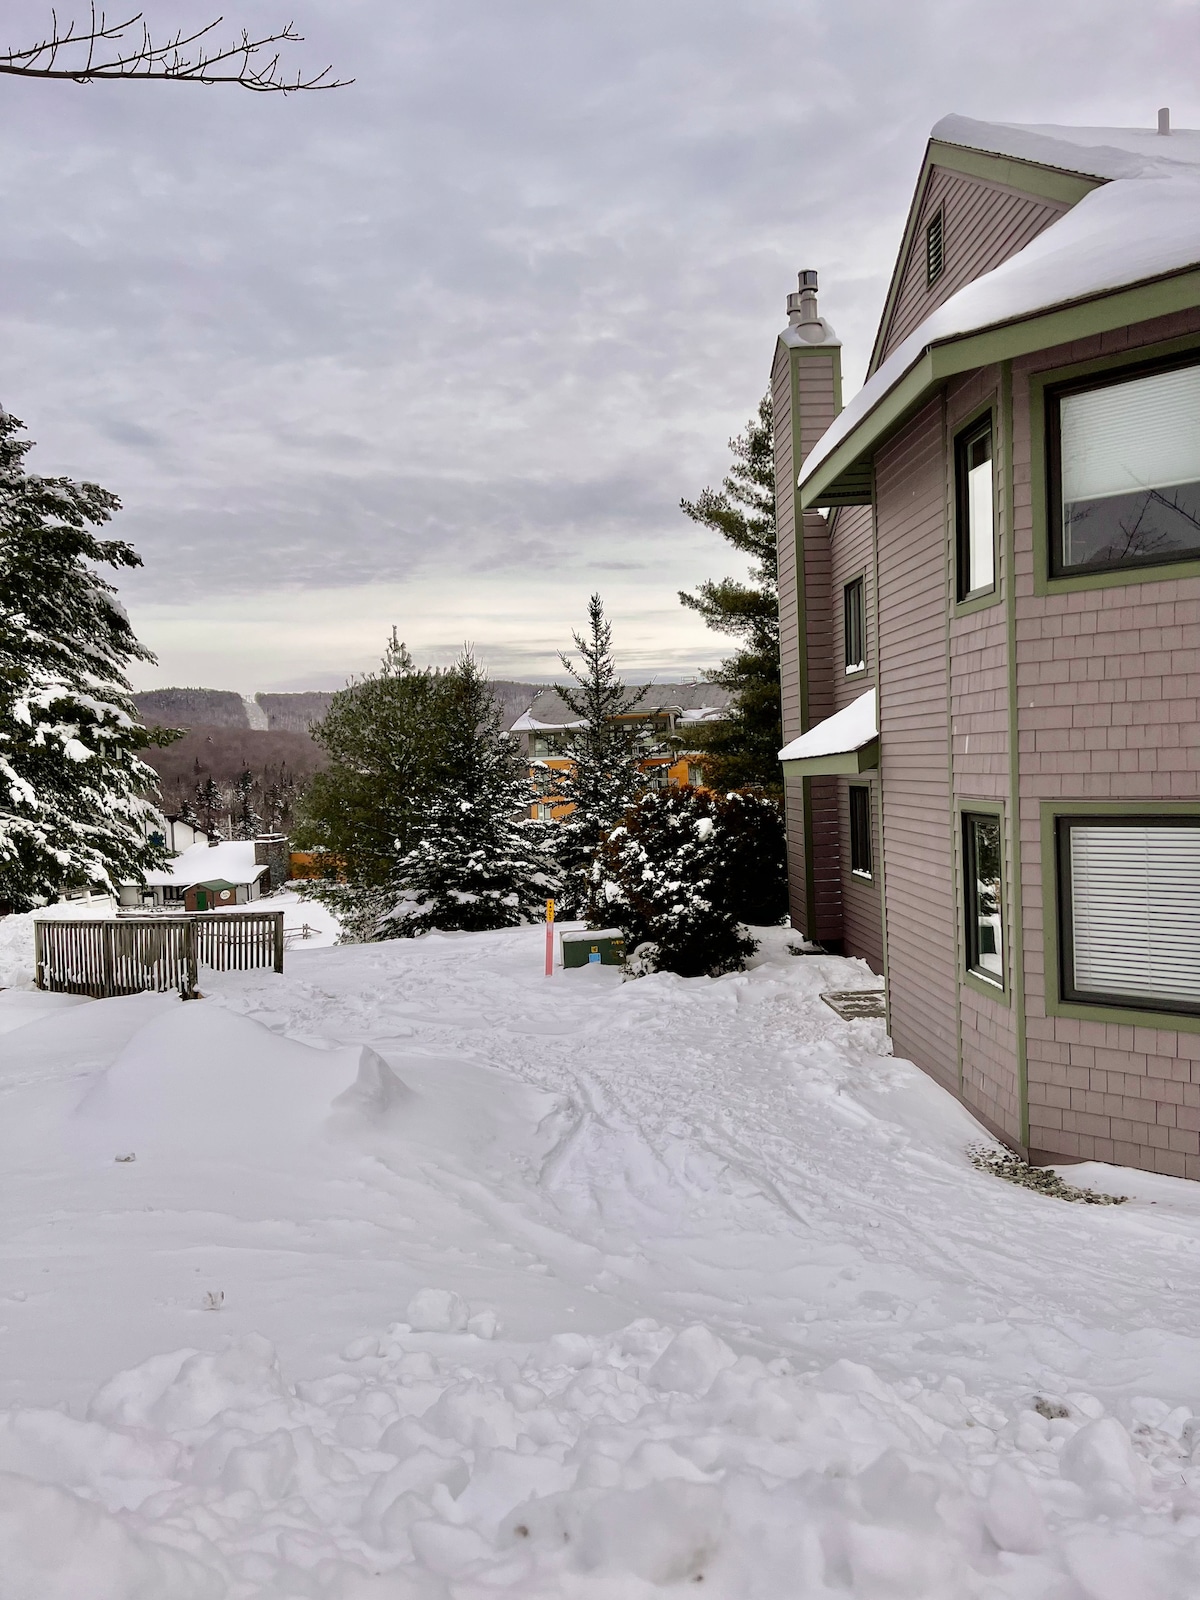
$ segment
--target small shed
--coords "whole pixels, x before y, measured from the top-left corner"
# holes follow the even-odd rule
[[[246,901],[245,888],[239,898],[239,886],[226,880],[217,878],[188,886],[184,894],[185,909],[189,912],[200,912],[219,909],[227,909]]]

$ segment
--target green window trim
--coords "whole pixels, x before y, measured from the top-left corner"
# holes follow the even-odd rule
[[[1200,819],[1200,805],[1195,801],[1164,802],[1118,801],[1073,801],[1061,799],[1041,802],[1040,819],[1043,892],[1043,968],[1045,979],[1045,1014],[1050,1017],[1135,1027],[1163,1032],[1200,1033],[1200,1015],[1127,1005],[1074,1001],[1063,998],[1061,981],[1062,961],[1059,932],[1062,909],[1059,886],[1057,834],[1059,818]]]
[[[874,883],[874,848],[871,786],[867,785],[849,785],[847,789],[849,822],[850,856],[850,876],[852,880],[867,883]]]
[[[952,509],[954,572],[954,614],[959,617],[1000,603],[1002,597],[1000,591],[1000,464],[998,455],[994,396],[973,413],[953,434],[953,500]],[[990,441],[992,474],[992,578],[990,584],[967,588],[967,578],[970,572],[968,488],[966,457],[970,447],[986,433]]]
[[[1004,1005],[1010,1005],[1010,979],[1011,967],[1010,934],[1012,919],[1009,901],[1008,844],[1005,806],[1003,802],[963,797],[955,804],[959,892],[956,897],[961,930],[959,979],[961,984],[990,999]],[[997,821],[999,832],[999,901],[1002,971],[998,979],[981,975],[972,965],[973,945],[971,903],[968,894],[968,877],[971,855],[967,840],[968,831],[974,818]]]
[[[1200,269],[1190,268],[974,333],[932,345],[822,461],[800,490],[800,506],[806,510],[833,505],[870,503],[874,451],[929,400],[933,391],[950,377],[1006,360],[1012,360],[1172,314],[1200,308]],[[1133,353],[1133,359],[1145,356],[1146,350]]]
[[[843,584],[843,654],[844,676],[850,678],[866,673],[869,659],[866,598],[866,572],[860,572]],[[856,642],[859,647],[856,656],[852,648]]]
[[[1187,557],[1091,571],[1054,572],[1054,547],[1058,534],[1057,516],[1050,503],[1056,487],[1051,458],[1054,444],[1051,412],[1057,393],[1109,377],[1115,382],[1155,368],[1188,363],[1189,356],[1200,360],[1200,333],[1029,375],[1029,420],[1031,471],[1031,505],[1034,560],[1034,593],[1040,596],[1200,576],[1200,557]]]

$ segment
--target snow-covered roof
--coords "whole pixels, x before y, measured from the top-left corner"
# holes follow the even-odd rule
[[[255,844],[251,841],[224,841],[214,846],[201,843],[192,845],[168,862],[165,869],[147,872],[145,882],[151,886],[168,886],[186,888],[195,884],[221,880],[233,884],[250,884],[268,870],[267,865],[255,863]]]
[[[714,721],[724,714],[730,698],[729,691],[706,680],[691,682],[678,682],[647,685],[643,697],[628,715],[635,717],[674,712],[679,721]],[[512,723],[510,732],[560,731],[584,727],[584,723],[575,718],[556,688],[547,688],[535,698],[530,708]]]
[[[803,760],[858,751],[878,736],[876,691],[871,689],[860,696],[847,707],[820,722],[779,751],[780,761]]]
[[[547,722],[538,720],[532,715],[532,711],[526,711],[512,723],[510,731],[514,732],[533,731],[558,731],[564,729],[575,729],[585,727],[585,723],[581,721],[567,722]]]
[[[1041,128],[979,123],[951,116],[934,127],[938,139],[1058,166],[1069,160],[1073,171],[1123,168],[997,268],[964,286],[937,308],[887,357],[826,431],[807,458],[798,481],[802,488],[834,451],[894,389],[930,347],[1121,288],[1167,276],[1200,265],[1200,132],[1181,129],[1167,136],[1136,130]],[[1159,156],[1154,141],[1172,152]]]
[[[1023,125],[986,122],[954,114],[942,118],[932,129],[931,139],[1106,180],[1159,176],[1189,168],[1200,172],[1200,130],[1176,129],[1165,136],[1150,128],[1075,127],[1058,125]]]

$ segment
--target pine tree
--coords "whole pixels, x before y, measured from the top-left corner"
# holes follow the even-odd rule
[[[431,929],[476,931],[513,926],[541,918],[545,900],[555,893],[553,860],[545,846],[547,831],[526,818],[533,787],[515,741],[503,728],[501,712],[486,678],[468,650],[443,679],[444,718],[439,791],[430,808],[422,839],[399,863],[391,883],[396,902],[380,919],[375,937],[411,936]]]
[[[219,830],[220,820],[225,810],[225,803],[219,787],[210,775],[205,781],[197,783],[195,791],[196,807],[201,828],[210,835],[215,835]]]
[[[136,638],[113,590],[94,567],[131,568],[142,563],[128,542],[98,539],[89,529],[105,525],[121,504],[116,496],[94,484],[28,474],[23,464],[32,442],[19,437],[23,424],[0,412],[0,911],[29,909],[76,885],[101,884],[114,891],[122,881],[140,881],[147,869],[162,864],[166,852],[147,838],[148,795],[157,791],[157,778],[140,754],[155,741],[137,720],[126,673],[130,662],[155,659]]]
[[[699,613],[711,629],[741,639],[741,648],[705,676],[731,693],[730,717],[723,721],[696,725],[696,744],[705,757],[706,780],[719,788],[756,787],[778,796],[783,788],[777,753],[782,743],[772,404],[768,393],[742,435],[729,442],[736,461],[718,492],[707,487],[695,502],[681,499],[681,510],[694,521],[717,532],[750,560],[750,583],[733,578],[704,582],[696,594],[680,593],[681,603]]]
[[[254,774],[247,769],[240,774],[234,786],[234,801],[231,813],[231,831],[234,838],[240,840],[252,840],[262,832],[262,818],[254,807],[255,794],[259,786]]]
[[[319,876],[331,885],[344,885],[351,897],[369,895],[389,884],[397,861],[417,844],[438,789],[444,721],[444,674],[418,668],[394,629],[378,671],[353,682],[335,696],[328,712],[310,731],[329,759],[325,769],[315,774],[301,800],[295,836],[297,847],[314,851]],[[339,912],[348,914],[348,904],[339,904]]]
[[[561,662],[578,687],[559,686],[559,694],[581,725],[572,731],[568,753],[571,760],[552,798],[571,804],[574,808],[556,827],[564,915],[592,917],[597,909],[591,901],[591,869],[599,846],[647,787],[635,746],[633,729],[623,719],[640,704],[647,690],[629,691],[617,675],[612,646],[612,631],[598,593],[589,598],[587,634],[572,634],[581,660],[578,668],[567,654],[560,655]]]

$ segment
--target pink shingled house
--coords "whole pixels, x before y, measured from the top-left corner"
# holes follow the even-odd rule
[[[932,130],[863,389],[842,408],[839,341],[816,311],[815,273],[803,273],[773,364],[790,876],[793,923],[824,946],[864,958],[885,977],[894,1047],[959,1096],[990,1129],[1034,1160],[1089,1157],[1200,1178],[1200,132],[1171,129],[1165,111],[1156,130],[1009,126],[949,117]]]

